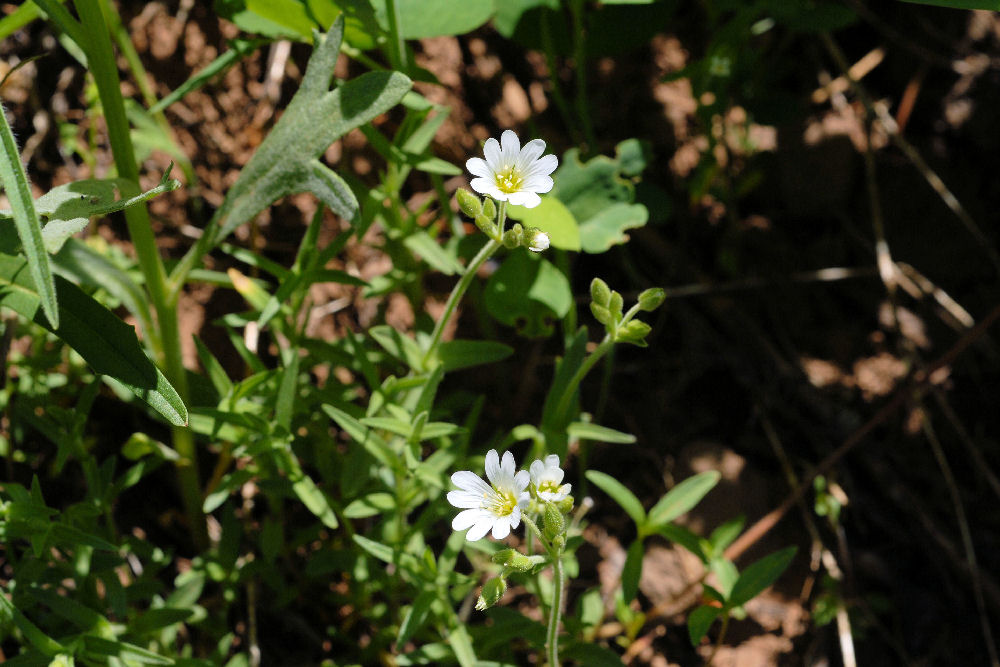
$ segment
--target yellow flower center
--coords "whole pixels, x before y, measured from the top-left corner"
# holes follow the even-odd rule
[[[538,484],[538,492],[547,492],[557,494],[560,489],[560,485],[551,480],[545,480]]]
[[[513,165],[501,171],[496,173],[495,179],[498,189],[507,194],[510,194],[519,191],[524,181]]]
[[[517,499],[514,494],[508,491],[501,491],[497,490],[493,493],[489,494],[484,494],[485,508],[495,515],[501,517],[510,515],[517,504]]]

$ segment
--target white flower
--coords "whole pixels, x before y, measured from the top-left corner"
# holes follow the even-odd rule
[[[536,459],[529,467],[531,483],[539,499],[549,502],[558,502],[566,498],[571,490],[571,484],[561,484],[565,472],[560,468],[559,457],[553,454],[546,457],[544,461]]]
[[[484,147],[484,158],[470,158],[465,165],[469,172],[476,176],[470,183],[471,188],[498,201],[508,201],[512,204],[532,208],[540,204],[539,193],[548,193],[553,187],[553,180],[549,175],[557,168],[558,160],[555,155],[542,155],[545,149],[545,142],[539,139],[529,141],[522,149],[519,140],[513,131],[507,130],[502,133],[500,142],[492,138],[486,141]]]
[[[520,523],[522,510],[530,503],[530,495],[526,490],[530,480],[529,472],[523,470],[515,473],[514,459],[510,452],[505,452],[501,463],[497,450],[491,449],[486,456],[485,469],[490,485],[486,484],[480,477],[470,471],[460,471],[453,474],[450,480],[461,490],[451,491],[446,495],[449,503],[464,510],[453,519],[452,528],[457,531],[469,529],[466,536],[469,541],[477,541],[490,532],[495,539],[502,539],[508,536],[512,528],[517,528]]]

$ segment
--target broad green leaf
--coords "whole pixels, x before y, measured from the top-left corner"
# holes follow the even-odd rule
[[[648,514],[648,520],[649,532],[655,531],[659,527],[665,525],[693,508],[718,482],[721,476],[718,471],[706,471],[689,478],[678,484],[659,500],[650,510]]]
[[[403,39],[417,39],[440,36],[460,35],[470,32],[488,21],[494,13],[494,0],[467,0],[457,3],[452,0],[396,0],[400,29]],[[385,11],[385,0],[373,0],[372,5],[378,10]]]
[[[14,137],[6,118],[6,110],[0,105],[0,179],[12,209],[14,224],[27,260],[28,269],[37,292],[37,296],[49,325],[55,330],[60,324],[56,289],[48,255],[43,240],[41,226]]]
[[[581,247],[587,253],[600,253],[629,239],[624,231],[645,225],[648,219],[648,212],[643,205],[634,203],[634,185],[625,175],[632,176],[640,166],[628,140],[620,146],[619,155],[614,159],[604,156],[598,156],[581,163],[578,148],[571,149],[564,154],[559,168],[554,175],[555,185],[550,196],[558,198],[578,223]]]
[[[446,372],[497,362],[506,358],[513,354],[513,348],[505,344],[493,341],[465,340],[451,340],[440,344],[437,353],[437,357]]]
[[[731,608],[741,606],[773,584],[789,565],[797,552],[797,548],[792,546],[766,556],[747,567],[741,574],[738,580],[735,584],[728,600],[727,606]]]
[[[26,269],[24,258],[0,255],[0,305],[6,306],[52,331],[81,355],[95,372],[108,376],[119,382],[145,401],[174,425],[182,426],[188,423],[188,411],[176,391],[159,370],[145,355],[133,329],[73,284],[57,276],[55,283],[59,295],[60,327],[54,328],[38,312],[39,296]]]
[[[508,326],[516,327],[520,334],[529,337],[538,337],[551,335],[553,329],[551,321],[566,315],[572,305],[572,292],[566,276],[547,260],[529,255],[528,251],[522,249],[511,253],[504,261],[500,268],[490,276],[485,289],[485,301],[487,309],[494,318]]]
[[[585,474],[587,479],[610,496],[630,516],[637,526],[643,526],[646,522],[646,515],[638,498],[628,489],[612,476],[596,470],[588,470]]]
[[[542,196],[540,205],[529,209],[522,206],[508,206],[508,217],[521,222],[525,227],[536,227],[544,231],[549,235],[551,246],[564,250],[581,251],[581,237],[579,225],[571,212],[560,200],[552,196]]]
[[[571,438],[619,444],[632,444],[636,442],[635,436],[631,434],[625,433],[589,422],[574,422],[567,427],[567,431]]]
[[[628,550],[621,577],[622,590],[625,602],[628,603],[632,601],[638,593],[639,583],[641,578],[644,550],[642,538],[635,540],[630,546]]]
[[[345,182],[320,160],[329,146],[347,132],[371,120],[396,104],[411,87],[411,80],[398,72],[369,72],[330,90],[343,34],[344,20],[342,15],[335,20],[326,36],[316,45],[299,89],[278,121],[240,174],[214,218],[211,229],[175,269],[173,280],[181,278],[217,243],[279,198],[301,192],[311,192],[332,210],[345,219],[355,221],[359,208],[357,200]]]
[[[275,38],[291,38],[300,41],[311,41],[312,30],[315,26],[306,13],[304,5],[296,0],[215,0],[214,9],[221,16],[232,22],[243,31]]]
[[[697,646],[707,633],[712,624],[715,620],[722,612],[722,608],[711,606],[699,606],[688,615],[688,625],[689,637],[693,646]]]

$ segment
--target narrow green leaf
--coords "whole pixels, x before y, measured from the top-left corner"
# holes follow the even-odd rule
[[[707,563],[708,559],[708,555],[702,547],[700,538],[689,530],[680,526],[673,524],[666,524],[654,528],[654,531],[669,540],[682,546],[697,556],[703,563]]]
[[[170,423],[181,426],[187,424],[188,412],[176,391],[159,370],[145,355],[133,329],[73,284],[59,277],[55,278],[59,296],[60,326],[54,329],[37,311],[39,296],[25,270],[25,262],[23,258],[0,255],[0,305],[9,307],[53,332],[80,354],[97,373],[106,375],[121,383],[165,417]]]
[[[722,609],[714,606],[700,606],[690,613],[688,617],[688,630],[692,646],[697,646],[707,633],[712,624],[718,616],[722,613]]]
[[[584,474],[588,480],[606,493],[619,504],[638,526],[644,525],[646,521],[646,514],[639,500],[632,492],[610,475],[596,470],[589,470]]]
[[[221,364],[204,344],[198,336],[194,336],[196,347],[197,355],[216,392],[220,397],[225,396],[232,391],[233,385]]]
[[[397,638],[397,645],[401,646],[405,644],[414,633],[421,628],[426,620],[427,616],[432,604],[437,598],[437,593],[433,591],[423,591],[417,597],[407,612],[400,626]]]
[[[175,661],[170,658],[160,655],[138,646],[121,641],[106,639],[92,635],[83,635],[83,653],[94,661],[107,663],[109,658],[116,658],[127,664],[173,665]]]
[[[621,432],[613,429],[588,422],[574,422],[568,426],[567,432],[570,437],[583,440],[590,440],[618,444],[632,444],[636,442],[635,436],[631,434]]]
[[[513,354],[513,348],[505,344],[493,341],[465,340],[452,340],[441,343],[438,348],[437,357],[446,372],[497,362],[508,357]]]
[[[740,575],[735,565],[727,559],[723,558],[714,558],[709,564],[708,570],[715,574],[718,582],[719,591],[722,595],[724,600],[728,599],[731,595],[734,587]]]
[[[0,589],[0,627],[9,627],[11,622],[21,631],[30,644],[47,656],[52,657],[65,651],[65,647],[55,640],[48,636],[18,610],[8,598],[6,592]]]
[[[461,667],[476,667],[477,660],[471,639],[464,625],[457,625],[450,630],[448,637],[448,641]]]
[[[402,242],[412,252],[418,255],[429,265],[436,270],[447,275],[454,275],[462,272],[463,268],[455,256],[443,248],[423,230],[418,230],[408,235]]]
[[[384,492],[374,492],[353,501],[344,508],[344,517],[352,519],[359,519],[388,513],[396,510],[396,502],[395,498],[392,494]]]
[[[333,529],[337,528],[339,524],[328,497],[302,469],[298,460],[290,450],[282,448],[274,450],[275,460],[278,466],[288,477],[291,482],[294,493],[313,514],[327,527]]]
[[[641,539],[636,539],[628,549],[626,560],[624,564],[621,577],[622,589],[625,602],[629,603],[634,599],[638,592],[639,584],[641,577],[644,552],[643,544]]]
[[[275,405],[275,425],[283,428],[286,432],[290,432],[295,399],[298,388],[300,357],[298,353],[298,349],[293,347],[286,353],[290,358],[282,372]]]
[[[6,118],[6,110],[0,105],[0,179],[11,205],[15,225],[26,257],[29,270],[43,310],[50,326],[56,330],[60,324],[56,290],[48,255],[43,241],[41,226],[14,137]]]
[[[683,481],[660,499],[649,512],[648,520],[649,530],[653,531],[675,519],[691,509],[718,483],[720,476],[719,471],[706,471]]]
[[[392,548],[388,546],[362,536],[356,534],[351,537],[362,549],[374,557],[386,563],[393,563],[393,552]]]
[[[369,329],[369,335],[392,356],[407,364],[411,368],[420,368],[422,362],[423,352],[415,340],[388,325],[379,325]]]
[[[792,546],[766,556],[747,567],[741,574],[734,586],[729,598],[727,606],[731,608],[743,605],[774,583],[789,565],[797,552],[797,548]]]

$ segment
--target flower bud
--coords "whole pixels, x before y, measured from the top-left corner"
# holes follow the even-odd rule
[[[469,217],[475,219],[483,210],[483,205],[479,198],[463,188],[459,188],[456,192],[456,197],[460,210]]]
[[[620,293],[616,291],[612,291],[607,306],[609,311],[618,319],[621,317],[623,309],[623,299]]]
[[[566,539],[564,534],[556,535],[552,542],[553,547],[558,551],[562,551],[565,547],[566,543]]]
[[[595,318],[601,323],[605,325],[610,325],[613,321],[611,313],[606,307],[599,305],[595,302],[591,302],[590,307],[591,311]]]
[[[545,562],[545,558],[539,555],[527,556],[515,551],[514,556],[505,565],[506,571],[527,572],[531,570]]]
[[[484,585],[481,593],[476,604],[476,610],[483,611],[497,604],[507,590],[507,582],[501,577],[494,577],[487,581]]]
[[[507,566],[517,555],[521,555],[516,550],[508,548],[495,552],[491,557],[492,562],[498,565]]]
[[[513,249],[518,247],[522,244],[524,236],[523,228],[519,223],[515,223],[512,228],[504,233],[502,240],[504,246],[509,249]]]
[[[615,337],[618,341],[622,342],[631,343],[644,348],[647,344],[645,340],[646,335],[651,331],[651,327],[647,324],[638,320],[631,320],[625,325],[619,328]]]
[[[565,524],[563,515],[554,503],[547,503],[545,507],[543,518],[543,531],[545,535],[549,540],[553,540],[557,536],[562,534]]]
[[[495,220],[497,215],[497,208],[492,198],[486,197],[483,202],[482,209],[482,214],[491,220]]]
[[[496,226],[492,219],[488,217],[485,214],[481,213],[475,217],[475,223],[481,231],[491,238],[495,238],[496,234]]]
[[[567,514],[572,511],[575,503],[573,496],[567,496],[557,503],[560,512]]]
[[[665,291],[661,288],[651,288],[642,292],[638,297],[638,304],[641,310],[649,312],[653,311],[662,304],[666,297]]]
[[[538,253],[550,248],[550,239],[547,233],[537,228],[528,228],[524,234],[524,244],[530,251]]]
[[[611,298],[611,291],[607,284],[599,278],[594,277],[590,287],[592,302],[606,308]]]

